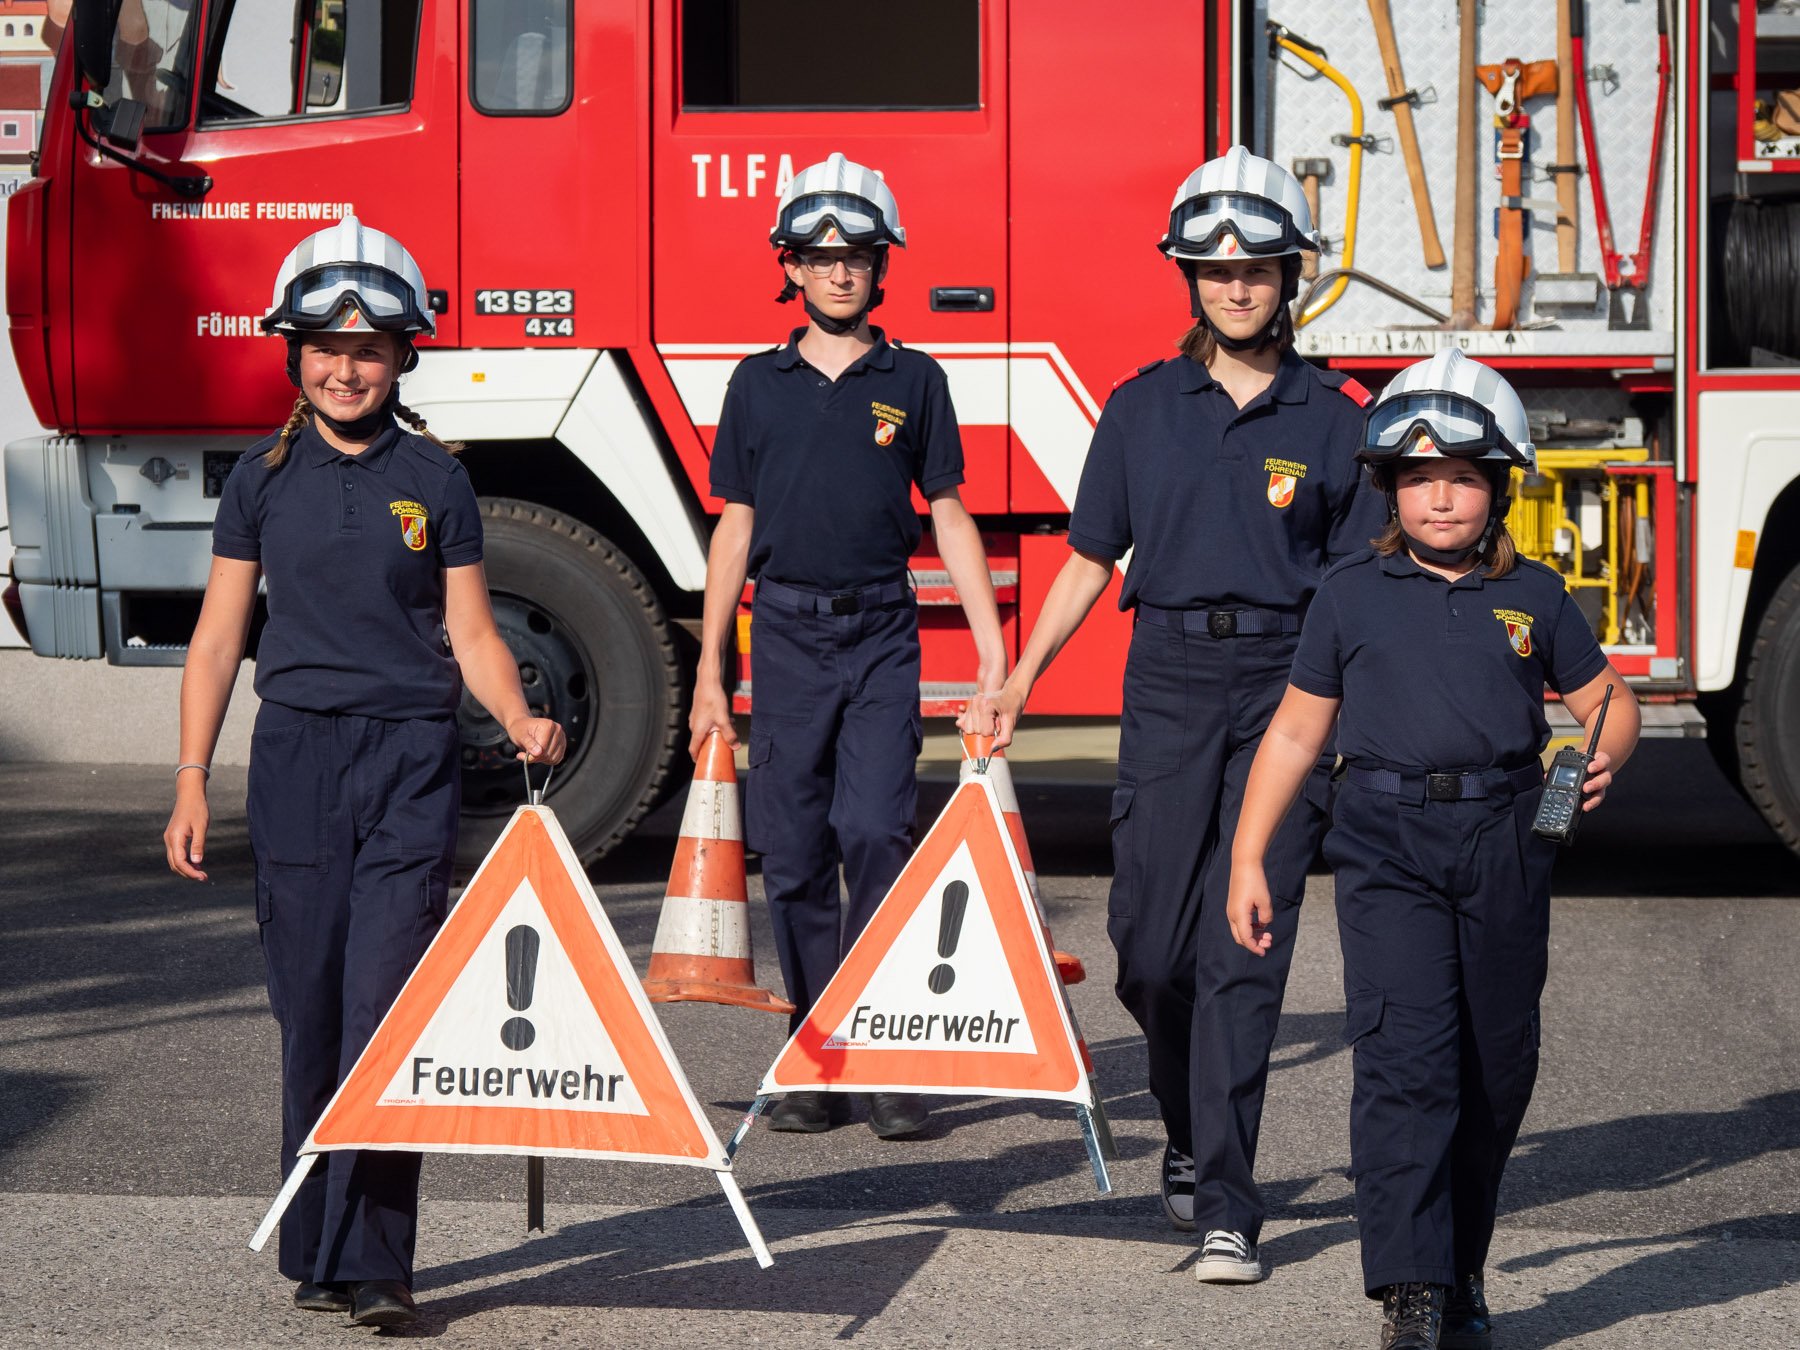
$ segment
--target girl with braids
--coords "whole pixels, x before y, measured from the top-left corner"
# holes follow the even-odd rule
[[[209,765],[247,639],[260,578],[266,578],[268,621],[259,641],[255,687],[261,699],[252,745],[247,814],[256,871],[256,910],[283,1055],[282,1175],[445,917],[460,803],[457,710],[463,686],[505,727],[521,758],[560,762],[567,744],[561,727],[527,708],[514,660],[495,626],[482,569],[482,530],[476,496],[454,453],[398,402],[397,376],[417,364],[412,335],[435,331],[418,265],[398,242],[349,218],[302,241],[283,263],[263,330],[286,338],[288,375],[301,393],[281,431],[251,447],[228,477],[214,525],[214,562],[183,676],[175,806],[164,837],[168,865],[179,875],[203,881]],[[420,1160],[418,1154],[343,1151],[310,1173],[283,1219],[278,1263],[301,1309],[345,1312],[362,1325],[401,1326],[416,1319],[411,1290]]]

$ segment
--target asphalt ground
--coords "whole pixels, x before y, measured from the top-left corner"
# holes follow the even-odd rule
[[[548,1233],[526,1236],[522,1159],[428,1157],[416,1287],[426,1315],[414,1334],[456,1345],[1150,1345],[1374,1347],[1379,1315],[1360,1295],[1346,1128],[1349,1075],[1329,876],[1312,877],[1266,1107],[1259,1169],[1272,1214],[1263,1239],[1273,1278],[1256,1288],[1208,1288],[1192,1280],[1193,1242],[1166,1229],[1155,1198],[1162,1135],[1144,1086],[1143,1042],[1113,997],[1103,914],[1109,862],[1104,783],[1034,783],[1021,763],[1023,809],[1059,944],[1085,957],[1090,977],[1072,991],[1122,1154],[1110,1196],[1098,1196],[1069,1107],[946,1098],[922,1140],[881,1143],[859,1122],[816,1137],[753,1133],[735,1170],[777,1260],[758,1270],[710,1174],[686,1168],[551,1160]],[[160,862],[169,778],[162,767],[0,764],[0,1345],[330,1345],[370,1335],[337,1316],[294,1312],[271,1256],[244,1245],[276,1190],[278,1048],[253,923],[241,769],[216,772],[209,885],[181,883]],[[1556,1346],[1800,1345],[1800,988],[1800,868],[1726,785],[1696,743],[1650,743],[1558,872],[1542,1076],[1505,1187],[1489,1282],[1500,1350]],[[706,1005],[665,1005],[658,1014],[719,1134],[728,1135],[783,1038],[780,1018]],[[593,871],[607,913],[643,970],[672,850],[679,802]],[[757,950],[772,951],[762,905],[754,904]],[[941,780],[923,791],[927,818],[948,792]]]

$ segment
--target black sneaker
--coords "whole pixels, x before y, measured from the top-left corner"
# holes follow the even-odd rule
[[[1479,1273],[1462,1275],[1457,1284],[1451,1288],[1445,1309],[1439,1342],[1440,1350],[1488,1350],[1492,1342],[1490,1315],[1485,1299],[1483,1276]]]
[[[1191,1157],[1178,1151],[1171,1145],[1167,1145],[1163,1156],[1161,1191],[1163,1209],[1171,1225],[1178,1231],[1191,1232],[1195,1230],[1194,1211],[1195,1181],[1194,1161]]]
[[[1266,1271],[1260,1261],[1256,1245],[1239,1232],[1225,1230],[1209,1230],[1202,1245],[1201,1255],[1195,1267],[1196,1278],[1201,1282],[1219,1284],[1238,1284],[1259,1282],[1266,1277]]]
[[[1388,1285],[1383,1294],[1384,1320],[1379,1350],[1440,1350],[1440,1335],[1445,1306],[1450,1292],[1448,1286],[1420,1283]]]

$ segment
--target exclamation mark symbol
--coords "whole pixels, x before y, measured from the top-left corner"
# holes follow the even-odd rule
[[[954,954],[960,939],[960,932],[967,906],[969,891],[967,884],[961,881],[953,881],[946,886],[943,893],[937,953],[946,963]],[[955,983],[955,971],[948,963],[938,965],[929,973],[928,986],[934,994],[942,994],[948,991]]]
[[[519,925],[510,930],[505,939],[506,961],[507,1003],[517,1013],[528,1009],[533,1000],[540,940],[535,928],[525,925]],[[500,1033],[503,1044],[514,1052],[526,1050],[535,1041],[535,1029],[531,1021],[522,1016],[515,1016],[504,1022]]]

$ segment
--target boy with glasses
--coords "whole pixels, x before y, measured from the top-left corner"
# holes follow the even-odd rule
[[[963,453],[945,375],[933,359],[890,342],[867,318],[881,300],[889,246],[907,243],[893,194],[875,172],[836,154],[800,172],[781,199],[771,239],[787,277],[779,302],[801,297],[809,321],[782,346],[742,361],[727,390],[711,461],[711,491],[726,502],[710,546],[690,750],[696,755],[715,730],[737,745],[723,673],[745,577],[756,578],[751,630],[755,690],[746,803],[747,843],[761,852],[777,950],[797,1029],[909,858],[916,802],[915,764],[922,738],[917,608],[906,565],[922,534],[910,492],[916,486],[929,505],[935,541],[967,614],[977,653],[977,689],[997,689],[1007,667],[996,603],[979,531],[959,498]],[[784,1098],[768,1117],[772,1130],[814,1133],[832,1126],[833,1094],[799,1091]],[[913,1094],[875,1093],[869,1100],[869,1126],[883,1139],[916,1134],[928,1113]],[[846,909],[839,890],[840,860],[850,896]]]

